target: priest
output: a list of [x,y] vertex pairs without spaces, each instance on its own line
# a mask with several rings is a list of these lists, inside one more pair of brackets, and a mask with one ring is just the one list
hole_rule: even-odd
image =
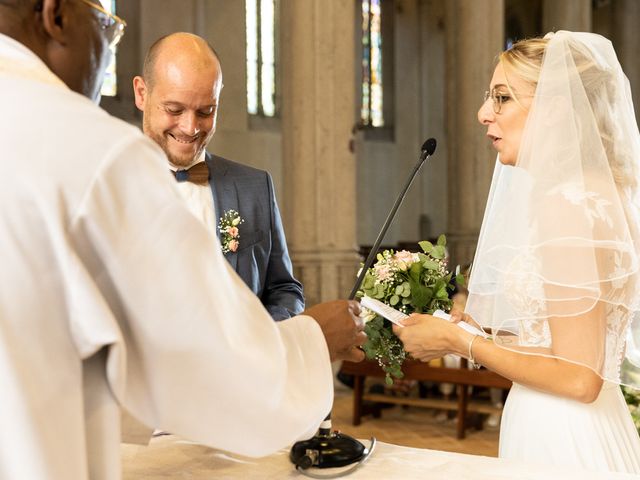
[[225,261],[219,248],[208,248],[212,240],[204,225],[185,207],[167,170],[162,150],[135,128],[108,115],[95,105],[111,48],[124,32],[125,22],[104,10],[98,0],[0,0],[0,86],[4,114],[0,119],[0,167],[0,250],[3,256],[0,283],[0,479],[119,479],[120,411],[125,410],[143,422],[207,445],[247,455],[265,455],[313,432],[333,403],[330,359],[363,359],[357,347],[366,340],[356,305],[342,300],[312,307],[303,315],[274,324],[261,304]]

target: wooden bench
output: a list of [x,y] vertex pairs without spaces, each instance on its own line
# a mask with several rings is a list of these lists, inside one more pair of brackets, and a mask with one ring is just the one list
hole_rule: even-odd
[[[467,360],[462,358],[460,368],[433,367],[425,363],[417,361],[405,361],[402,369],[407,380],[429,381],[441,383],[451,383],[458,386],[457,402],[449,402],[439,399],[426,399],[403,397],[393,397],[381,394],[365,394],[364,389],[365,377],[372,377],[384,378],[385,374],[375,361],[366,360],[360,363],[344,362],[341,369],[342,373],[354,376],[353,411],[353,425],[360,425],[362,416],[365,412],[363,404],[365,400],[379,402],[457,410],[457,420],[456,435],[458,439],[463,439],[465,435],[467,411],[476,411],[484,413],[492,413],[500,411],[494,407],[486,405],[469,405],[468,391],[467,386],[492,387],[506,389],[511,388],[511,381],[487,369],[471,370],[467,368]],[[380,414],[378,409],[374,414],[377,418]]]

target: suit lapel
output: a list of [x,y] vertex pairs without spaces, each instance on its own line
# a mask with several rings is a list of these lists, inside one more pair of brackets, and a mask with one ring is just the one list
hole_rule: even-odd
[[[209,183],[211,187],[214,204],[214,210],[217,223],[224,213],[230,210],[234,210],[243,215],[239,210],[239,201],[235,184],[231,178],[227,177],[227,172],[228,168],[220,157],[215,157],[207,152],[205,160],[209,167],[211,174]],[[235,271],[237,264],[237,253],[233,252],[224,254]],[[220,241],[221,237],[216,224],[216,233]],[[242,242],[242,235],[239,240]]]
[[[214,207],[214,214],[217,223],[218,222],[224,211],[221,207],[222,203],[222,184],[221,179],[224,174],[226,169],[221,166],[219,161],[214,161],[213,156],[206,151],[205,160],[209,168],[210,174],[209,183],[211,190]],[[216,222],[216,235],[220,241],[220,233]]]

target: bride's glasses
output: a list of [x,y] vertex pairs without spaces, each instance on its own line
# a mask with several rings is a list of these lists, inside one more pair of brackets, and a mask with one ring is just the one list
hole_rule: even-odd
[[499,114],[502,108],[502,104],[507,102],[511,99],[511,95],[507,93],[502,92],[494,88],[493,90],[489,90],[485,91],[484,95],[484,99],[483,103],[490,99],[492,100],[492,104],[493,110],[495,114]]
[[493,110],[495,114],[500,114],[503,104],[513,100],[519,105],[523,108],[522,104],[518,101],[518,97],[532,97],[533,95],[517,93],[515,92],[511,93],[505,92],[499,88],[495,88],[491,90],[485,91],[484,95],[484,99],[483,103],[490,99],[492,100],[492,104]]

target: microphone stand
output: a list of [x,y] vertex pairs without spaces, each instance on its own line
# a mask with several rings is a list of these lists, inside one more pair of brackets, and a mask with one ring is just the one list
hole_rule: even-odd
[[421,151],[421,155],[409,177],[404,187],[388,215],[383,226],[376,239],[361,271],[349,295],[349,300],[354,299],[367,271],[371,266],[376,256],[377,252],[382,240],[395,216],[398,209],[405,197],[407,192],[422,166],[425,162],[434,152],[437,144],[435,139],[430,138],[424,142]]
[[[375,449],[376,441],[375,437],[371,437],[371,443],[368,449],[354,438],[336,431],[331,432],[331,411],[320,426],[317,434],[310,439],[296,442],[290,450],[290,459],[298,471],[307,476],[318,479],[336,478],[347,475],[364,463]],[[430,138],[422,144],[420,157],[400,194],[397,198],[382,227],[350,293],[349,300],[353,300],[368,270],[376,257],[377,251],[395,215],[414,179],[427,159],[434,153],[437,143],[434,138]],[[352,467],[334,474],[319,475],[307,470],[311,467],[324,468],[344,467],[348,465]]]

